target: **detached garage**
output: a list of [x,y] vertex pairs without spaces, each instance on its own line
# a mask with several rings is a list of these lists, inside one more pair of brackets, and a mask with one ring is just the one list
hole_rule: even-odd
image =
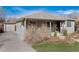
[[12,32],[16,31],[16,23],[4,23],[4,30],[5,32],[12,31]]

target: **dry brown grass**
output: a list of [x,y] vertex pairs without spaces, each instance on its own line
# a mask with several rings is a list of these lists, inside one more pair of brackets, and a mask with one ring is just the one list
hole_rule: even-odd
[[57,43],[61,42],[71,44],[71,43],[75,43],[75,41],[71,38],[67,36],[66,35],[64,39],[60,39],[59,37],[52,37],[48,40],[45,42],[53,43]]
[[33,26],[29,26],[27,30],[26,29],[26,34],[25,41],[29,42],[27,43],[32,43],[41,42],[49,39],[49,35],[47,27],[44,25],[42,25],[42,26],[38,28],[39,27]]
[[61,39],[62,37],[61,38],[57,36],[56,37],[54,36],[50,36],[47,28],[46,25],[42,25],[42,26],[38,28],[37,26],[29,26],[27,30],[26,31],[25,41],[31,44],[33,43],[44,42],[53,42],[51,43],[56,42],[61,42],[71,44],[71,43],[75,43],[74,39],[77,39],[75,38],[79,39],[79,33],[73,33],[63,37],[66,37],[63,39]]

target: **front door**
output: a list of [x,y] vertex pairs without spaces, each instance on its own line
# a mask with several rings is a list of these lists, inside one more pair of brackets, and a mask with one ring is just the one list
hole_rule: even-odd
[[51,23],[51,27],[53,28],[51,28],[52,32],[57,31],[61,32],[60,31],[60,21],[55,21]]
[[58,21],[56,22],[57,26],[57,31],[61,32],[60,31],[60,21]]

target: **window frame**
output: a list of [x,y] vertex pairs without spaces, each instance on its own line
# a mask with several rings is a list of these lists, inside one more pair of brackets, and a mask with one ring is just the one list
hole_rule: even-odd
[[67,27],[71,27],[71,21],[69,20],[67,20]]

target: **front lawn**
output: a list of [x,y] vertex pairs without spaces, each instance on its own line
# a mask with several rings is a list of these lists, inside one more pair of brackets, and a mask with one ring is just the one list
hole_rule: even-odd
[[79,51],[79,43],[74,43],[70,44],[64,43],[37,43],[32,46],[36,51],[41,52],[75,52]]

